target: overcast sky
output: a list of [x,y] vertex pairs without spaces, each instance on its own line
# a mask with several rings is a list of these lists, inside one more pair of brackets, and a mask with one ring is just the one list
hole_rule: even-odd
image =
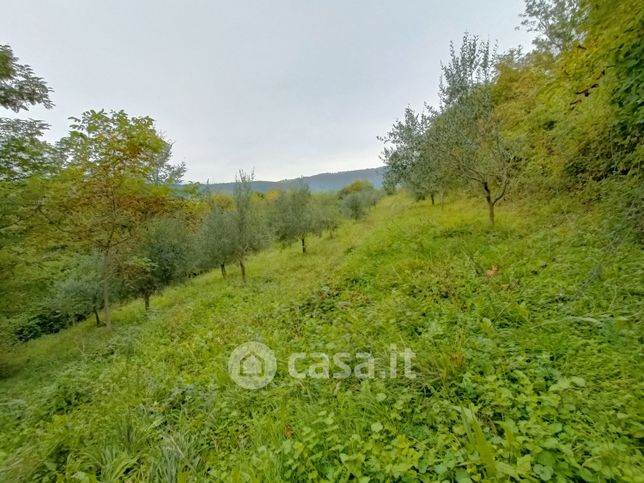
[[56,105],[50,112],[36,107],[26,115],[51,123],[50,139],[58,139],[68,131],[68,118],[89,109],[123,109],[131,115],[148,115],[156,119],[158,128],[174,141],[174,159],[187,162],[187,181],[231,181],[238,169],[255,169],[256,179],[275,180],[319,173],[378,166],[381,146],[377,140],[408,105],[418,108],[426,101],[435,105],[441,62],[447,59],[450,40],[458,41],[466,30],[497,43],[500,51],[531,43],[529,34],[515,30],[523,7],[523,0],[257,0],[251,1],[145,0],[18,0],[2,2],[0,21],[0,43],[10,45],[21,61],[32,66],[53,88],[52,99]]

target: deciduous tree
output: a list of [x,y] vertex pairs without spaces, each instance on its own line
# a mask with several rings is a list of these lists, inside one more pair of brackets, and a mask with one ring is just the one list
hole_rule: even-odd
[[51,215],[59,217],[57,222],[66,222],[69,240],[85,247],[89,251],[99,253],[102,258],[103,302],[106,325],[111,328],[110,282],[118,265],[118,258],[126,255],[144,223],[166,211],[169,201],[169,188],[153,186],[149,181],[158,166],[158,157],[168,145],[155,129],[153,120],[148,117],[130,117],[123,111],[107,113],[103,111],[87,111],[79,118],[74,118],[70,134],[60,142],[67,159],[66,168],[59,178],[55,195],[56,211]]

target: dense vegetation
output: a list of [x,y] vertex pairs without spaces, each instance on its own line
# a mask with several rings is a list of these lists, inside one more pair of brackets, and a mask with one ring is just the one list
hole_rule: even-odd
[[387,166],[385,184],[390,191],[402,183],[420,199],[459,187],[469,188],[486,200],[492,225],[496,206],[512,190],[525,194],[544,192],[553,195],[578,188],[589,182],[620,176],[627,184],[641,175],[644,81],[642,41],[644,12],[641,2],[634,0],[616,2],[576,0],[527,0],[524,25],[536,33],[535,49],[526,54],[514,49],[499,56],[488,43],[466,33],[460,46],[452,45],[450,60],[443,67],[438,107],[427,106],[420,114],[408,107],[402,120],[398,120],[382,139],[386,143],[383,159]]
[[[644,395],[641,327],[643,262],[633,241],[614,237],[605,225],[613,206],[586,204],[593,194],[588,192],[584,200],[565,196],[536,208],[532,202],[514,201],[504,209],[503,222],[493,233],[479,223],[484,212],[477,199],[448,199],[443,207],[415,201],[401,194],[382,200],[365,221],[341,224],[334,238],[312,238],[307,256],[297,256],[297,247],[271,249],[248,259],[249,281],[244,287],[238,271],[224,279],[214,271],[162,292],[148,313],[138,301],[115,310],[113,333],[95,329],[92,320],[21,346],[6,361],[6,377],[1,383],[0,423],[4,436],[0,445],[4,480],[48,479],[118,481],[123,479],[163,481],[236,480],[327,479],[332,481],[369,476],[374,480],[567,479],[641,481],[644,469],[638,441],[642,438],[641,400]],[[417,379],[357,380],[295,380],[286,373],[286,359],[291,351],[368,351],[384,359],[391,343],[416,351]],[[228,376],[225,363],[233,347],[248,340],[261,340],[277,352],[279,370],[271,385],[255,392],[238,387]]]
[[[252,192],[253,175],[240,171],[232,195],[212,194],[197,187],[175,188],[185,169],[184,165],[170,164],[171,144],[160,136],[150,118],[131,118],[123,112],[88,111],[73,122],[70,134],[53,147],[40,140],[23,141],[47,160],[28,167],[22,165],[26,150],[8,154],[5,163],[8,174],[2,181],[3,195],[7,203],[3,212],[3,242],[0,248],[3,271],[12,275],[1,280],[3,292],[13,301],[1,307],[3,342],[22,341],[65,328],[93,313],[97,324],[111,328],[111,309],[113,302],[141,296],[148,308],[153,294],[164,287],[218,266],[225,277],[227,264],[237,263],[245,280],[245,261],[248,256],[266,247],[274,237],[286,242],[305,239],[308,235],[335,229],[342,215],[360,218],[377,199],[376,192],[371,185],[359,181],[352,185],[351,205],[342,200],[342,195],[310,194],[305,187],[264,194]],[[8,134],[7,149],[23,149],[17,134]],[[306,197],[306,207],[294,199],[301,191]],[[288,206],[299,208],[294,218]],[[7,120],[7,124],[36,122]]]
[[[0,119],[0,418],[0,481],[153,481],[252,480],[468,481],[501,480],[644,481],[642,312],[644,189],[642,175],[644,6],[636,0],[527,0],[523,25],[537,34],[533,51],[497,53],[491,45],[467,33],[443,66],[439,107],[426,106],[419,114],[409,107],[383,138],[386,198],[367,181],[356,181],[333,193],[314,193],[304,181],[261,194],[253,188],[253,173],[239,172],[231,194],[181,184],[185,165],[172,163],[172,146],[150,118],[92,109],[72,119],[69,134],[54,144],[43,140],[47,126],[38,120]],[[368,352],[385,361],[391,344],[414,350],[416,378],[293,379],[287,375],[287,359],[292,352]],[[52,109],[49,86],[5,46],[0,46],[0,106],[20,113],[37,104]],[[232,383],[225,361],[238,343],[262,340],[277,353],[277,377],[261,391],[249,391]]]

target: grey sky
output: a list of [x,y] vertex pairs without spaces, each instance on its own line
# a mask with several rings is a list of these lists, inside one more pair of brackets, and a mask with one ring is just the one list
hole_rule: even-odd
[[425,100],[435,105],[441,61],[447,59],[450,40],[458,41],[466,30],[498,43],[500,51],[519,45],[530,46],[530,35],[516,29],[523,6],[522,0],[390,0],[256,0],[252,1],[144,0],[16,0],[2,3],[0,22],[0,43],[9,44],[22,62],[27,63],[53,87],[54,110],[33,109],[27,115],[50,122],[52,140],[66,134],[68,118],[91,108],[122,109],[132,115],[148,115],[156,119],[158,128],[174,141],[174,157],[188,165],[187,181],[231,181],[239,168],[254,169],[258,179],[275,180],[303,175],[378,166],[381,147],[375,136],[383,134],[408,104],[419,108]]

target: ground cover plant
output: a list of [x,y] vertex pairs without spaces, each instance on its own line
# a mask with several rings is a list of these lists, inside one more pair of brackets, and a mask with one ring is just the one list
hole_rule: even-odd
[[[492,479],[642,481],[642,378],[641,283],[644,265],[638,246],[628,237],[611,244],[612,232],[605,229],[606,212],[599,208],[588,210],[572,198],[540,206],[539,210],[520,200],[504,204],[495,231],[478,222],[483,209],[475,198],[432,206],[401,194],[383,199],[364,222],[344,222],[334,238],[311,238],[307,257],[295,256],[300,247],[277,247],[247,259],[253,278],[244,286],[238,273],[224,279],[212,272],[165,291],[148,313],[139,301],[114,310],[114,332],[96,328],[91,320],[59,334],[42,337],[21,347],[5,362],[0,411],[4,437],[1,446],[3,480],[136,481],[264,480],[479,481]],[[390,344],[414,349],[416,379],[292,379],[286,371],[286,359],[291,351],[367,351],[384,359]],[[249,340],[262,341],[277,353],[278,375],[267,387],[253,392],[236,386],[227,373],[226,359],[235,346]]]
[[[190,72],[210,62],[227,75],[188,75],[166,92],[189,97],[199,92],[199,117],[172,121],[192,137],[199,159],[271,163],[269,176],[318,164],[363,163],[367,150],[350,150],[346,140],[378,125],[382,167],[266,183],[245,167],[229,174],[235,183],[186,182],[195,167],[173,159],[184,145],[146,114],[87,107],[56,141],[46,123],[28,116],[54,108],[52,87],[6,45],[0,45],[0,481],[644,481],[644,4],[638,0],[526,0],[520,25],[533,35],[533,48],[501,51],[487,38],[467,31],[436,60],[435,105],[400,106],[404,115],[388,128],[374,113],[382,110],[380,81],[349,75],[362,66],[362,52],[330,83],[280,62],[279,82],[219,61],[238,58],[226,41],[226,59],[214,55],[191,65]],[[313,56],[296,53],[306,42],[271,43],[232,24],[245,47],[259,46],[278,57],[313,59],[311,66],[333,72]],[[237,97],[259,88],[277,112],[297,92],[297,109],[281,120],[261,102],[250,108]],[[371,94],[367,120],[314,109],[348,108],[350,102]],[[299,82],[333,90],[333,103],[300,99]],[[303,8],[278,20],[299,25],[284,34],[307,37],[325,29],[299,28]],[[155,89],[171,78],[145,79],[153,104],[135,104],[156,113]],[[253,81],[235,83],[234,93],[216,83],[238,71]],[[352,45],[353,21],[342,26],[338,47]],[[141,75],[154,63],[176,56],[141,55]],[[176,87],[194,79],[213,80],[204,91]],[[378,66],[378,73],[396,73],[392,91],[406,91],[397,70]],[[235,144],[227,151],[200,149],[199,142]],[[395,30],[395,17],[386,32],[403,41],[420,41]],[[236,109],[207,109],[229,98]],[[427,62],[425,57],[400,56],[408,64]],[[345,93],[336,80],[365,92]],[[369,48],[369,64],[382,49]]]

